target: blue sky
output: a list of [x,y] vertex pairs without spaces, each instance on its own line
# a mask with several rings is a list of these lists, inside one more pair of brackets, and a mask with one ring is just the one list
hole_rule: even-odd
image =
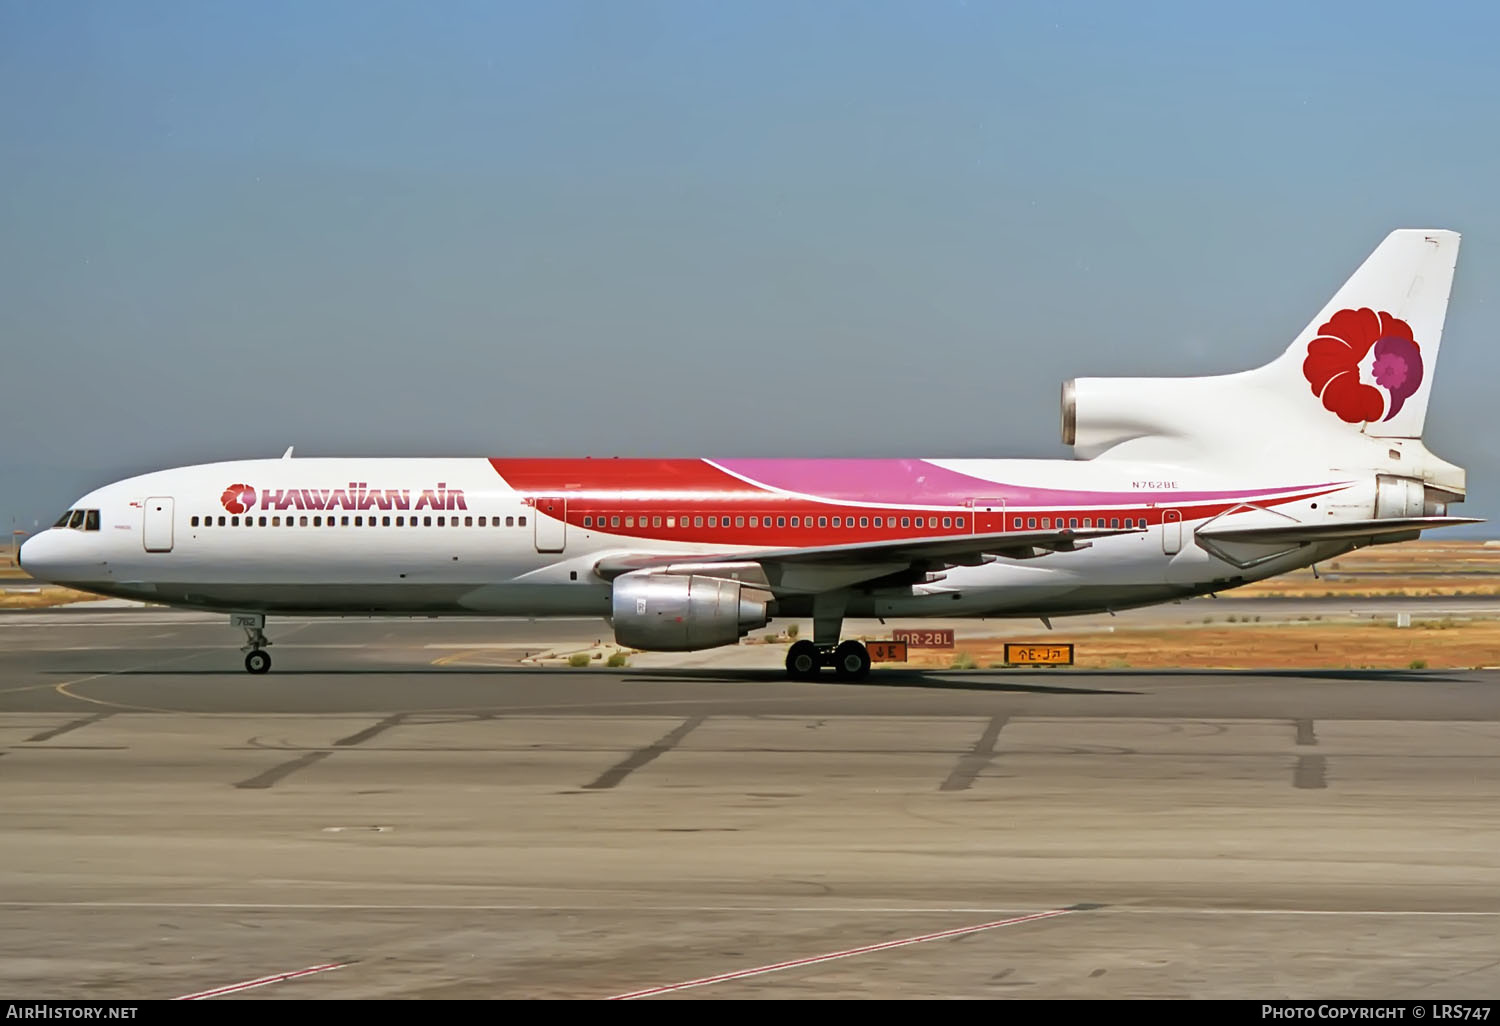
[[730,3],[23,2],[0,0],[0,414],[0,516],[28,529],[98,483],[159,466],[296,452],[303,455],[1066,456],[1057,429],[1057,384],[1072,375],[1219,373],[1261,364],[1277,354],[1391,228],[1450,227],[1466,235],[1427,430],[1433,450],[1470,470],[1469,516],[1500,513],[1500,465],[1485,411],[1499,364],[1485,322],[1500,261],[1500,61],[1500,9],[1490,5],[1313,4]]

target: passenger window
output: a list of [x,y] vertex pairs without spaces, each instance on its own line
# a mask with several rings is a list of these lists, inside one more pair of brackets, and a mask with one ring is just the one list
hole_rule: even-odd
[[961,530],[964,526],[964,518],[960,517],[955,518],[955,527]]
[[800,526],[799,521],[799,517],[793,516],[790,520],[791,527],[796,528]]
[[432,516],[424,516],[422,519],[422,526],[427,527],[432,526]]
[[1083,527],[1088,528],[1092,526],[1092,518],[1083,518]]
[[475,526],[474,525],[472,516],[466,516],[464,519],[464,526],[469,527]]
[[634,516],[626,516],[624,520],[624,526],[628,528],[634,527]]
[[259,516],[259,526],[263,527],[267,525],[267,518],[264,516]]
[[676,517],[672,516],[668,516],[666,519],[666,527],[670,528],[674,528],[676,525]]
[[751,516],[749,519],[749,526],[753,528],[758,526],[758,518],[755,516]]
[[712,528],[717,527],[717,522],[718,518],[715,516],[709,516],[708,519],[708,527]]
[[1075,517],[1070,519],[1070,527],[1076,529],[1079,525],[1079,519]]
[[952,518],[946,516],[942,518],[942,527],[946,529],[952,527]]
[[737,516],[735,519],[735,527],[744,527],[745,523],[745,518],[742,516]]
[[621,518],[617,515],[611,517],[611,526],[618,528],[621,523]]
[[859,526],[863,528],[869,526],[869,517],[859,517]]
[[437,526],[441,527],[446,525],[445,521],[445,517],[439,516],[437,519]]
[[277,527],[281,526],[281,518],[278,516],[272,516],[272,525]]
[[881,528],[883,525],[883,517],[875,517],[873,523],[876,528]]
[[828,526],[828,518],[825,516],[818,516],[818,526],[821,528]]
[[652,526],[658,528],[662,526],[662,517],[658,515],[652,518]]
[[1042,517],[1040,524],[1041,528],[1046,529],[1050,528],[1051,524],[1051,518],[1047,517]]
[[[507,516],[505,519],[505,526],[509,527],[514,526],[514,520],[513,516]],[[601,527],[603,522],[603,518],[601,517],[600,521]]]
[[[354,526],[359,527],[363,526],[363,516],[356,516],[354,519]],[[372,519],[372,525],[373,523],[373,517]]]
[[317,527],[322,525],[322,520],[321,516],[315,516],[313,519],[313,526]]
[[391,517],[387,516],[381,517],[381,526],[387,527],[391,526]]
[[583,519],[583,526],[588,527],[592,526],[592,516],[585,516]]
[[350,518],[347,516],[342,516],[341,519],[341,526],[350,526]]
[[832,517],[832,525],[834,528],[838,528],[842,526],[842,517]]
[[925,527],[925,522],[923,517],[915,517],[915,527],[920,529]]
[[478,520],[478,526],[483,527],[487,526],[487,516],[480,516]]
[[1029,517],[1027,520],[1027,525],[1028,529],[1033,529],[1037,527],[1037,518],[1033,517]]
[[694,527],[700,528],[704,526],[704,518],[701,516],[694,516]]
[[1118,528],[1120,525],[1119,518],[1111,518],[1110,525],[1111,529]]
[[901,519],[900,526],[904,528],[910,527],[910,517],[902,517]]
[[784,528],[787,522],[786,517],[782,516],[778,516],[776,519],[776,526],[779,528]]
[[300,526],[304,527],[308,526],[308,517],[305,515],[301,515],[299,519]]
[[519,517],[518,522],[519,527],[526,527],[526,518],[524,515]]
[[190,518],[190,526],[195,527],[199,526],[200,520],[199,516],[195,515]]

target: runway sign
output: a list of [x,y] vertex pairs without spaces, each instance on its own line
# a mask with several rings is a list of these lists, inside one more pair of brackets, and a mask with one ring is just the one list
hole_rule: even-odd
[[953,629],[895,629],[892,633],[895,640],[906,644],[913,648],[951,649],[955,647],[955,638]]
[[1007,665],[1044,665],[1049,666],[1074,665],[1074,647],[1072,643],[1060,644],[1021,644],[1005,643],[1005,661]]
[[873,641],[866,644],[872,662],[904,662],[908,660],[907,643],[899,641]]

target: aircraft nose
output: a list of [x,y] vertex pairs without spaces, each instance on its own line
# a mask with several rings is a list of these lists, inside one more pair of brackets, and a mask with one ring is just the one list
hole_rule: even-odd
[[57,532],[49,530],[28,539],[22,544],[17,557],[19,566],[30,576],[39,580],[50,580],[50,575],[58,569],[59,541],[53,535]]

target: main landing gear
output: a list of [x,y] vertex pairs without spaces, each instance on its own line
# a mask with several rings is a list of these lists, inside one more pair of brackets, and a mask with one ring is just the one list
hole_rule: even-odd
[[868,677],[871,665],[870,654],[864,644],[853,640],[838,642],[848,592],[835,592],[817,595],[814,600],[814,638],[795,642],[788,651],[786,666],[789,677],[795,680],[815,680],[824,666],[832,666],[839,680],[860,681]]
[[821,668],[832,665],[840,680],[860,681],[867,678],[871,665],[871,659],[867,649],[862,643],[852,640],[846,641],[832,648],[821,648],[812,641],[802,640],[793,644],[788,652],[786,667],[790,678],[796,680],[813,680],[818,678]]
[[242,628],[246,631],[247,644],[240,649],[246,653],[244,664],[249,673],[258,675],[267,673],[271,666],[271,658],[265,650],[271,643],[266,637],[263,630],[265,618],[263,614],[231,614],[231,625]]

